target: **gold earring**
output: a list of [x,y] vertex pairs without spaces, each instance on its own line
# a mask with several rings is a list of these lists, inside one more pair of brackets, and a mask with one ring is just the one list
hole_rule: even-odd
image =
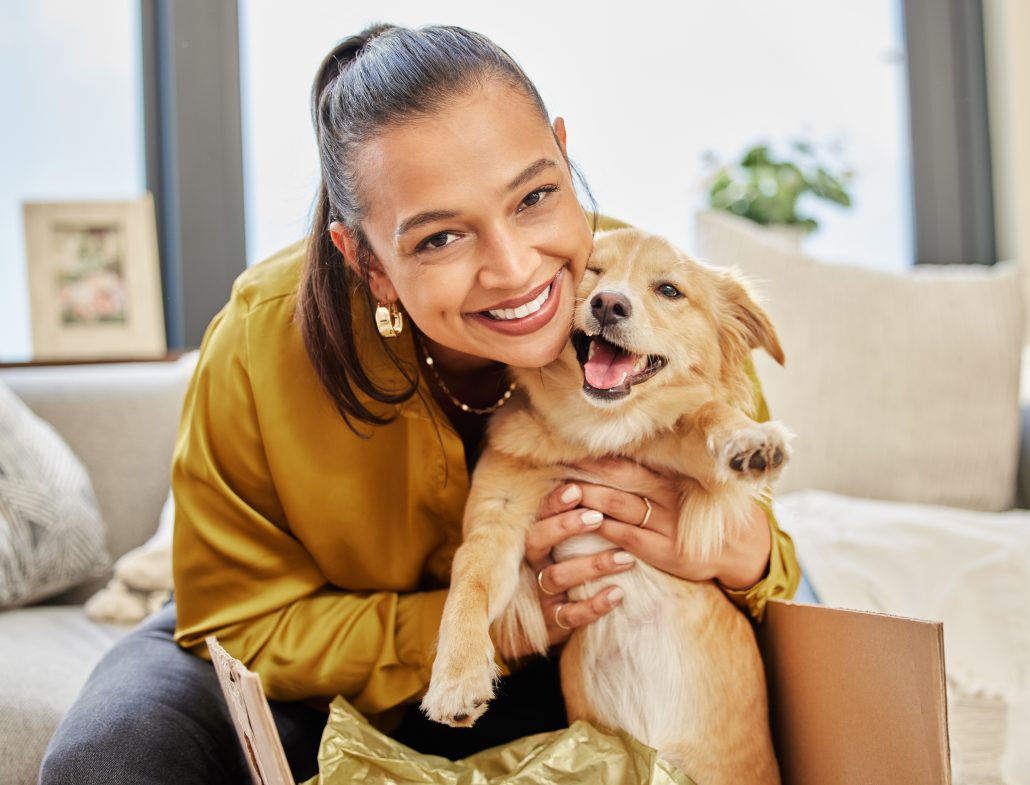
[[403,320],[401,312],[394,301],[385,305],[379,303],[375,313],[375,318],[378,330],[383,337],[390,338],[395,337],[401,333],[403,329]]

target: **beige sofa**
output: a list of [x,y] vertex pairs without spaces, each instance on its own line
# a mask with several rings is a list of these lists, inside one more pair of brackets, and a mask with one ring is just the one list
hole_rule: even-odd
[[[184,393],[197,356],[192,352],[173,362],[104,364],[0,369],[0,379],[38,414],[54,426],[88,469],[108,531],[108,549],[113,559],[144,543],[155,533],[169,489],[170,460]],[[71,705],[96,662],[130,627],[93,623],[84,615],[82,604],[108,581],[109,573],[30,607],[0,611],[0,781],[6,785],[35,784],[43,751],[60,719]]]

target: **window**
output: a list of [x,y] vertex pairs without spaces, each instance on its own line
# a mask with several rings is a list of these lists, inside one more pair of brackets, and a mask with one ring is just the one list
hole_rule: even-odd
[[907,92],[899,0],[853,0],[847,3],[795,0],[662,3],[652,0],[634,3],[549,4],[545,24],[540,13],[464,0],[442,0],[430,6],[396,0],[377,3],[373,17],[366,6],[319,0],[298,6],[240,0],[241,67],[248,264],[303,236],[319,177],[307,102],[310,84],[320,60],[336,41],[378,20],[414,26],[430,23],[457,24],[487,34],[519,61],[542,94],[551,114],[566,117],[570,156],[580,165],[603,211],[663,235],[690,250],[693,212],[702,204],[703,154],[711,150],[723,159],[740,156],[750,143],[765,139],[781,143],[804,135],[819,144],[843,142],[845,160],[855,172],[852,210],[811,205],[823,228],[806,245],[813,254],[870,266],[901,268],[912,263]]
[[0,125],[0,268],[0,361],[18,362],[31,358],[31,340],[21,202],[135,198],[145,188],[138,2],[134,0],[34,0],[30,3],[10,3],[4,9],[4,23],[0,28],[0,91],[5,97],[7,121]]

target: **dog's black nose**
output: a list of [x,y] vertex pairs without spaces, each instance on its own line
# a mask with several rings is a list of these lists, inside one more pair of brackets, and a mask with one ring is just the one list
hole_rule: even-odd
[[628,298],[618,292],[604,291],[594,295],[591,301],[591,311],[602,327],[610,323],[615,323],[630,316],[632,312],[632,307]]

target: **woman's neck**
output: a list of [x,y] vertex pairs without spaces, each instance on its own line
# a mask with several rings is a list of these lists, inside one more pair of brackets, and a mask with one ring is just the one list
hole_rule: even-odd
[[[492,360],[463,353],[444,346],[419,333],[417,337],[433,359],[433,368],[454,397],[474,408],[486,408],[494,404],[508,387],[507,368],[505,364]],[[454,408],[437,381],[430,371],[428,375],[436,397],[436,390],[442,393],[450,408]]]

